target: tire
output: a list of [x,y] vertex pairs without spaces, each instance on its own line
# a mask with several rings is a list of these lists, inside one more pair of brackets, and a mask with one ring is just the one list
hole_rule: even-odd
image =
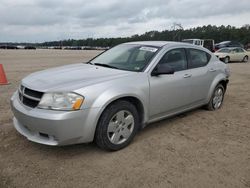
[[127,101],[121,100],[116,102],[115,102],[106,108],[102,114],[100,118],[96,129],[95,136],[95,141],[98,146],[102,149],[113,151],[119,150],[127,146],[133,139],[137,132],[139,128],[139,116],[135,106]]
[[[222,106],[224,99],[225,89],[223,85],[222,84],[218,84],[214,90],[211,98],[209,102],[206,106],[207,109],[211,111],[217,110],[218,109]],[[220,96],[219,93],[216,92],[221,91],[221,92]]]
[[247,63],[248,61],[248,56],[245,56],[242,61],[243,62]]
[[230,58],[231,57],[227,56],[222,60],[226,63],[229,63],[230,62]]

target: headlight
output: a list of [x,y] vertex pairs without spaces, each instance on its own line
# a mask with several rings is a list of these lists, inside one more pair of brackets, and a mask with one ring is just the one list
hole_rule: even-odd
[[38,106],[38,108],[46,109],[61,110],[69,111],[74,110],[79,110],[84,100],[84,97],[75,93],[68,93],[60,92],[56,92],[54,93],[45,93],[42,98]]

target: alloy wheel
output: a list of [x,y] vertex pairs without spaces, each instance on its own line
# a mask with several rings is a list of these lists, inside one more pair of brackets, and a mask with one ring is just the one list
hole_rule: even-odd
[[214,109],[216,109],[220,108],[221,104],[222,105],[224,93],[223,95],[223,90],[220,86],[219,88],[217,88],[214,94],[214,96],[212,102]]

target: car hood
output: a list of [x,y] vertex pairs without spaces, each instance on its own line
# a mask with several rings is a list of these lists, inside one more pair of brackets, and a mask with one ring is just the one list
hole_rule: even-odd
[[31,74],[22,80],[22,85],[31,89],[44,92],[53,91],[72,91],[84,87],[102,82],[108,81],[114,79],[130,75],[135,73],[133,72],[125,71],[121,70],[91,65],[89,64],[79,63],[81,64],[76,64],[59,67],[46,70],[38,72]]

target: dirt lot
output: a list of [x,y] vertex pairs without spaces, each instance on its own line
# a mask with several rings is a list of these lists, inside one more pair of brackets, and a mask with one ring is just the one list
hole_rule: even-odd
[[12,122],[12,115],[9,104],[9,100],[22,78],[32,72],[60,65],[82,62],[89,59],[99,52],[95,51],[64,51],[48,50],[24,51],[0,50],[0,64],[4,65],[10,85],[0,87],[0,187],[119,187],[238,187],[250,187],[250,63],[234,63],[230,64],[232,75],[223,106],[219,111],[211,112],[201,109],[195,110],[173,118],[152,124],[139,133],[131,145],[121,151],[115,152],[106,152],[99,149],[93,144],[85,144],[63,147],[50,147],[29,142],[15,131]]

